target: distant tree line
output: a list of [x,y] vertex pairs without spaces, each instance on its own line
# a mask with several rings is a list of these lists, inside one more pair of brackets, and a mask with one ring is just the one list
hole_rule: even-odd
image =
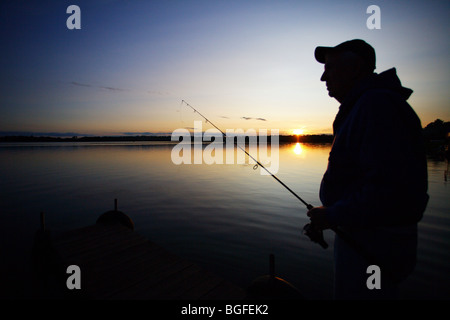
[[426,142],[427,150],[428,154],[441,157],[443,156],[450,160],[450,152],[449,148],[450,136],[450,122],[445,122],[440,119],[436,119],[435,121],[430,123],[423,129],[424,137]]
[[[110,142],[122,142],[157,141],[171,141],[171,136],[166,135],[162,136],[153,135],[121,136],[86,136],[80,137],[76,136],[70,137],[28,136],[19,136],[8,135],[4,136],[0,136],[0,142],[97,142],[101,141]],[[430,123],[423,129],[423,133],[427,148],[427,153],[435,155],[441,155],[449,157],[450,122],[445,122],[441,119],[437,119]],[[299,142],[306,143],[331,143],[333,140],[333,136],[329,134],[322,134],[318,135],[279,135],[279,143]],[[269,143],[270,141],[270,136],[266,136]],[[246,141],[249,141],[247,136]]]
[[[80,137],[76,136],[70,137],[59,137],[37,136],[15,136],[12,135],[8,136],[0,136],[0,142],[102,142],[100,141],[109,142],[128,142],[151,141],[171,141],[171,136],[154,136],[156,135],[148,136],[98,136]],[[279,142],[281,143],[285,142],[324,143],[331,143],[333,140],[333,135],[322,134],[320,135],[304,135],[300,136],[292,135],[283,135],[279,136]],[[267,136],[267,141],[270,141],[271,136]],[[246,137],[246,142],[248,142],[250,138]]]
[[0,136],[0,142],[99,142],[103,141],[108,142],[118,142],[125,141],[123,142],[146,141],[170,141],[172,137],[168,136],[88,136],[80,137],[76,136],[70,137],[59,137],[37,136],[14,136]]
[[450,131],[450,122],[445,122],[440,119],[438,119],[433,122],[429,123],[424,129],[424,135],[427,140],[444,140],[448,139]]

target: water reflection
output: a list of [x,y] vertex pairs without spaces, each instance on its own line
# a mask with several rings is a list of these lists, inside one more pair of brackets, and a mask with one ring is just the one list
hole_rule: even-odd
[[294,147],[293,150],[296,155],[301,155],[303,151],[303,150],[300,143],[297,142]]
[[[323,250],[301,235],[300,231],[307,220],[305,207],[270,176],[261,176],[248,159],[242,164],[237,164],[237,156],[242,150],[233,150],[234,164],[227,164],[223,154],[223,165],[206,163],[185,165],[177,165],[172,162],[171,153],[174,145],[139,145],[130,143],[122,145],[47,145],[0,148],[0,203],[2,234],[8,240],[1,244],[1,252],[6,256],[21,255],[24,261],[38,224],[39,211],[45,211],[49,228],[56,230],[72,229],[94,223],[99,214],[112,208],[114,198],[119,198],[119,208],[131,216],[136,226],[136,231],[176,253],[204,265],[220,275],[244,286],[257,276],[267,273],[269,253],[275,253],[278,273],[298,287],[307,291],[310,298],[330,298],[332,290],[332,250]],[[441,176],[448,164],[441,162],[429,162],[430,189],[431,201],[421,225],[417,278],[411,277],[407,292],[413,299],[429,295],[426,285],[433,279],[434,295],[442,298],[450,286],[448,278],[450,226],[447,185]],[[294,143],[280,145],[278,177],[309,203],[320,205],[318,194],[321,178],[326,168],[330,145]],[[5,259],[11,270],[19,269],[17,259]],[[331,232],[324,235],[332,248],[333,236]],[[189,151],[193,162],[195,149]],[[263,152],[274,154],[270,147]],[[19,284],[23,278],[20,274],[17,280]]]

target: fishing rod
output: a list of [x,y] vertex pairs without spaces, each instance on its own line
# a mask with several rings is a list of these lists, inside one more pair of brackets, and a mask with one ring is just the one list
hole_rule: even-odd
[[[236,145],[256,163],[256,164],[262,168],[273,178],[278,182],[285,188],[301,202],[305,205],[308,210],[310,210],[314,207],[310,204],[309,204],[299,196],[291,189],[263,165],[238,144]],[[310,240],[319,244],[325,249],[329,246],[325,241],[323,237],[323,231],[317,229],[310,223],[305,225],[303,229],[303,234],[307,235],[310,239]],[[198,113],[208,124],[208,122],[222,134],[222,135],[226,140],[227,135],[219,128],[195,108],[188,103],[184,100],[182,100],[182,104],[185,103],[189,107],[196,113]]]
[[[329,227],[334,232],[357,252],[364,259],[371,265],[376,265],[383,269],[385,275],[392,280],[396,280],[395,273],[391,268],[383,264],[352,237],[338,227]],[[317,243],[325,249],[329,246],[325,241],[323,235],[323,230],[316,228],[312,222],[305,225],[303,229],[303,234],[309,237],[311,241]],[[305,201],[284,183],[244,149],[237,144],[240,149],[252,159],[271,176],[284,187],[300,201],[305,205],[308,210],[313,209],[313,206]],[[224,138],[227,138],[227,135],[213,123],[196,109],[182,99],[182,103],[184,103],[191,108],[194,112],[199,114],[207,122],[208,122],[221,133]]]

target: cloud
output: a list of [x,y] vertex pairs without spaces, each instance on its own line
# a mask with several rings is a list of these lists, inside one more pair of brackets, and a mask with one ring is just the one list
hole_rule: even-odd
[[113,87],[105,86],[98,86],[89,84],[81,83],[73,81],[70,84],[77,86],[86,87],[90,87],[104,89],[111,91],[130,91],[129,89],[125,89]]
[[91,85],[79,83],[74,81],[72,81],[71,84],[78,86],[88,87],[92,87]]
[[159,133],[151,132],[123,132],[119,134],[122,134],[128,136],[165,136],[170,135],[173,133],[171,132],[157,132]]
[[38,132],[18,131],[0,131],[0,136],[24,136],[45,137],[63,137],[84,136],[92,136],[92,135],[80,133],[72,132]]
[[155,135],[155,133],[149,132],[122,132],[121,134],[134,136],[139,135]]
[[110,87],[99,86],[99,88],[100,88],[112,91],[130,91],[129,89],[125,89]]
[[241,119],[248,120],[253,120],[251,119],[262,121],[267,121],[267,120],[263,118],[259,118],[245,117],[241,117]]
[[[97,88],[115,92],[126,92],[133,91],[133,90],[115,87],[107,86],[94,85],[73,81],[69,84],[82,87]],[[146,93],[154,95],[170,95],[170,93],[168,92],[153,90],[147,90]]]

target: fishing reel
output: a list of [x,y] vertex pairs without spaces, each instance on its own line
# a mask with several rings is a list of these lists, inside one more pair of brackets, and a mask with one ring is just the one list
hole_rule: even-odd
[[[323,230],[318,229],[311,223],[307,223],[303,228],[303,234],[309,237],[311,241],[317,243],[323,247],[324,249],[328,249],[328,245],[325,241],[323,235]],[[313,209],[313,205],[305,203],[306,206],[308,210],[309,210]]]
[[325,241],[323,235],[323,231],[316,228],[315,228],[313,224],[309,223],[304,226],[303,230],[303,234],[309,237],[311,241],[317,243],[323,247],[324,249],[328,249],[328,245]]

